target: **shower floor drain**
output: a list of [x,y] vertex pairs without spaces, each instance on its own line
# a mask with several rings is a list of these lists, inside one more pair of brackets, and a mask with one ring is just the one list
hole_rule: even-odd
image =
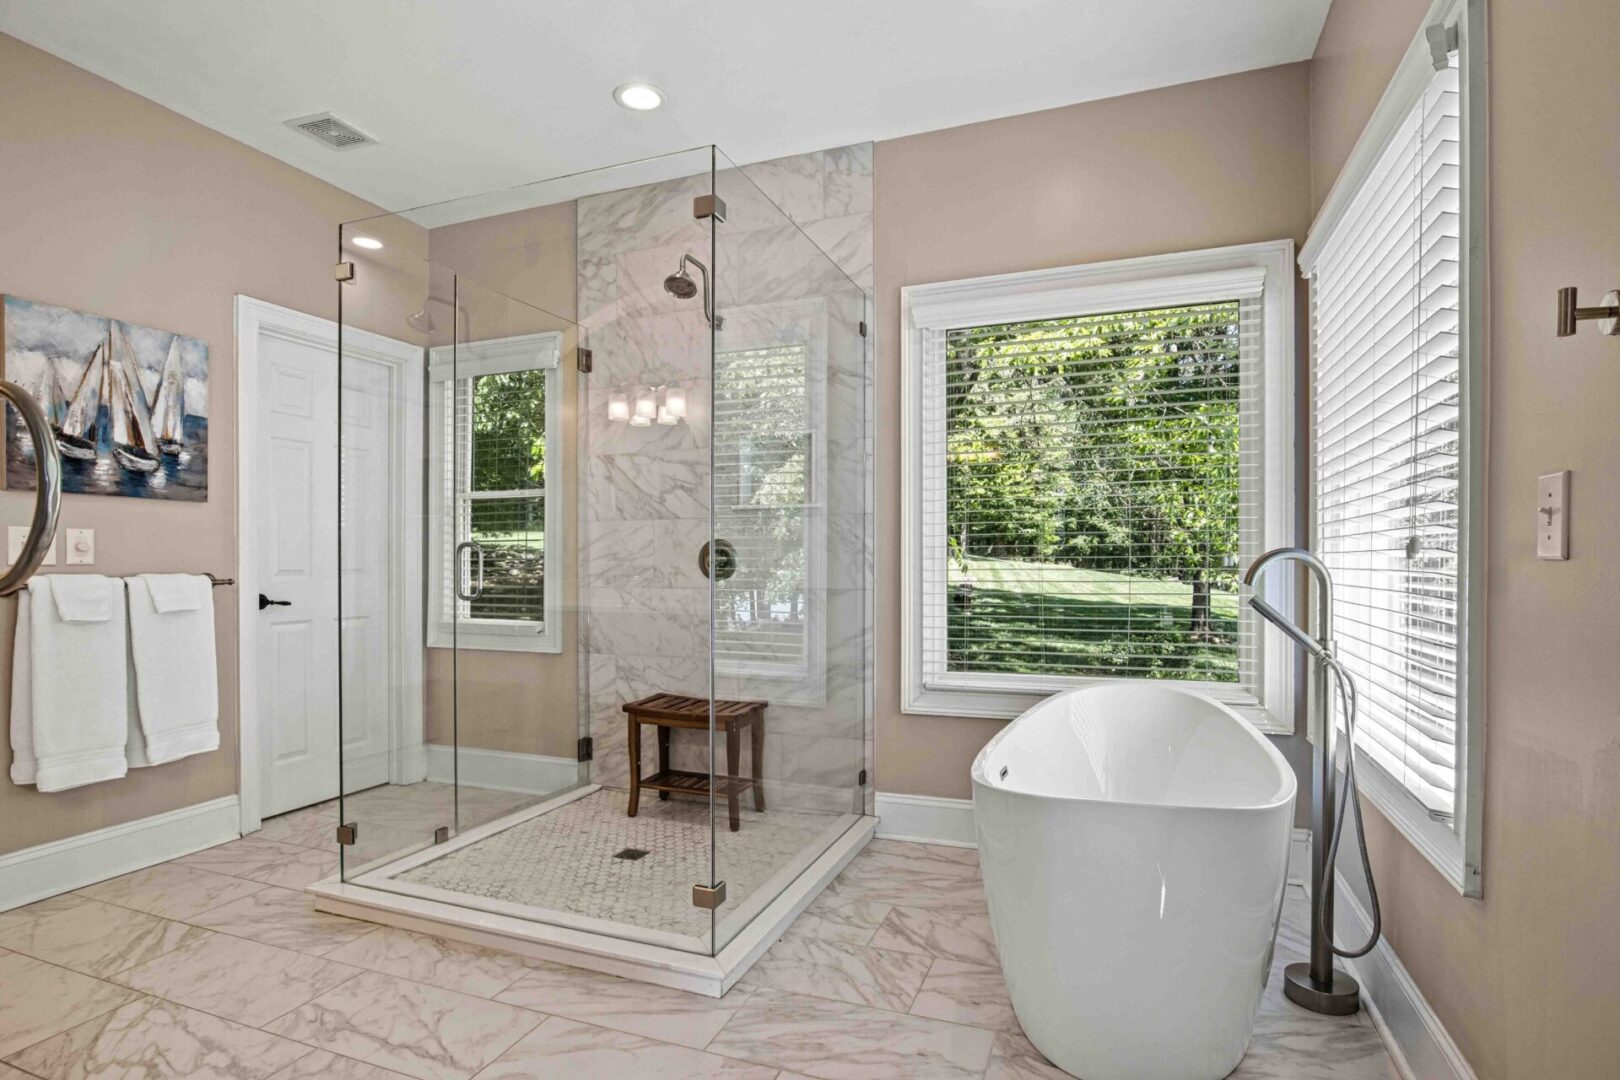
[[632,861],[639,860],[651,853],[646,850],[635,848],[625,848],[615,854],[612,858],[623,860]]

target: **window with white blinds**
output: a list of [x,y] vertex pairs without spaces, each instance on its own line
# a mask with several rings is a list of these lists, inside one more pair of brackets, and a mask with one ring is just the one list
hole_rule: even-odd
[[939,489],[925,520],[947,556],[925,569],[924,589],[936,602],[925,615],[927,672],[1155,679],[1254,685],[1254,623],[1240,616],[1235,580],[1245,527],[1257,524],[1259,427],[1253,383],[1258,339],[1258,298],[943,330],[935,443],[944,442],[927,475]]
[[434,521],[435,543],[433,644],[525,651],[554,651],[557,638],[555,588],[547,572],[556,562],[552,530],[557,515],[548,495],[548,476],[559,468],[555,430],[556,355],[549,334],[535,338],[460,345],[454,353],[437,349],[431,369],[433,382],[435,478]]
[[1356,678],[1359,694],[1357,747],[1436,818],[1449,820],[1456,809],[1463,686],[1459,679],[1464,642],[1461,575],[1468,543],[1462,511],[1467,481],[1462,439],[1463,371],[1461,348],[1463,225],[1461,209],[1462,130],[1456,54],[1428,80],[1307,269],[1311,277],[1314,405],[1313,527],[1316,549],[1335,575],[1335,636],[1339,657]]
[[799,678],[807,674],[818,602],[811,581],[814,530],[819,508],[815,490],[817,471],[806,346],[794,344],[716,353],[714,365],[713,430],[714,532],[736,549],[736,573],[714,583],[716,663],[727,674]]
[[[1267,730],[1291,730],[1293,672],[1237,593],[1240,570],[1265,544],[1293,538],[1293,247],[1281,241],[911,287],[903,290],[902,372],[906,394],[902,702],[907,711],[948,715],[1015,716],[1043,696],[1095,679],[1142,679],[1198,689],[1242,711]],[[1280,581],[1270,600],[1287,604],[1290,585]]]

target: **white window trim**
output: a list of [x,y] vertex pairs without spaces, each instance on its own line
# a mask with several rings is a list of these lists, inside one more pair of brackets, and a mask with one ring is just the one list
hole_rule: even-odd
[[[562,333],[554,331],[438,347],[429,350],[428,526],[430,540],[427,644],[431,647],[538,653],[562,652],[561,581],[554,572],[568,556],[562,549],[561,490],[553,490],[552,477],[563,475],[559,404],[561,385],[558,375],[563,341]],[[532,623],[517,622],[502,626],[497,620],[447,620],[440,601],[445,587],[442,554],[448,521],[440,496],[445,482],[445,389],[449,381],[521,370],[547,371],[545,412],[547,481],[545,500],[545,528],[546,544],[543,627],[537,632]]]
[[[1023,678],[1009,681],[976,676],[974,688],[925,686],[923,672],[923,495],[922,398],[923,330],[1100,313],[1157,305],[1186,304],[1229,298],[1233,287],[1251,283],[1262,272],[1262,351],[1264,519],[1261,535],[1269,545],[1291,543],[1296,534],[1294,248],[1291,239],[980,278],[909,286],[901,289],[902,443],[902,711],[917,714],[1013,719],[1054,692],[1108,680],[1083,677]],[[1258,700],[1245,689],[1224,684],[1177,681],[1173,685],[1206,691],[1244,714],[1263,732],[1293,733],[1295,670],[1292,654],[1280,634],[1268,630],[1262,637],[1262,683]],[[1293,583],[1287,574],[1265,582],[1268,600],[1292,611]]]
[[[810,421],[811,449],[809,465],[811,480],[810,502],[805,509],[805,551],[806,593],[804,662],[792,665],[715,660],[716,675],[766,687],[780,703],[813,707],[826,704],[826,621],[824,611],[827,600],[826,554],[828,539],[826,477],[827,466],[826,423],[829,352],[829,317],[825,300],[808,300],[777,304],[760,304],[727,310],[724,342],[717,342],[717,352],[736,352],[797,346],[805,349],[807,404]],[[711,528],[723,531],[723,526],[711,524]]]
[[1299,256],[1300,268],[1308,277],[1322,248],[1403,120],[1421,97],[1435,70],[1428,27],[1443,27],[1457,36],[1463,132],[1467,143],[1461,169],[1462,224],[1467,250],[1462,266],[1461,366],[1465,424],[1461,433],[1462,520],[1468,535],[1462,558],[1459,628],[1465,636],[1458,681],[1464,696],[1458,715],[1458,773],[1454,822],[1437,819],[1391,775],[1366,754],[1358,751],[1355,766],[1363,795],[1463,896],[1482,897],[1483,753],[1486,723],[1484,665],[1485,648],[1486,490],[1485,464],[1488,351],[1487,177],[1486,36],[1485,0],[1434,0],[1318,214]]

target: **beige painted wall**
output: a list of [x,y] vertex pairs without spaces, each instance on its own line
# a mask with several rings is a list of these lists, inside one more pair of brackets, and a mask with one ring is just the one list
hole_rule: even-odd
[[[1620,432],[1613,403],[1620,400],[1620,339],[1600,337],[1589,323],[1571,340],[1552,333],[1555,288],[1577,284],[1587,304],[1620,281],[1620,141],[1604,111],[1620,101],[1620,29],[1612,0],[1490,0],[1490,225],[1489,379],[1486,692],[1488,709],[1484,801],[1483,900],[1464,900],[1375,812],[1367,819],[1388,939],[1482,1080],[1526,1077],[1611,1078],[1620,1059],[1620,926],[1620,664],[1620,572]],[[1329,77],[1311,85],[1318,165],[1335,172],[1427,7],[1423,0],[1336,0],[1319,46]],[[1573,470],[1571,561],[1542,563],[1534,556],[1535,477],[1557,469]],[[1317,177],[1318,198],[1332,184]]]
[[450,745],[454,704],[459,746],[558,757],[575,757],[580,730],[578,663],[578,517],[576,461],[578,380],[574,362],[576,295],[575,205],[571,201],[432,229],[428,236],[432,261],[464,277],[459,293],[474,340],[554,330],[564,331],[559,406],[564,461],[548,478],[548,488],[561,494],[563,530],[563,629],[561,654],[546,654],[461,650],[459,657],[443,647],[427,649],[426,742]]
[[[904,285],[1284,238],[1302,241],[1309,222],[1307,64],[1296,64],[876,143],[875,249],[878,320],[877,373],[876,777],[879,791],[966,798],[971,760],[1004,721],[909,715],[900,711],[900,509],[899,290]],[[1300,739],[1283,739],[1282,747],[1299,767],[1309,757]]]
[[[337,223],[377,208],[10,37],[0,39],[0,253],[0,291],[202,337],[210,344],[211,428],[209,500],[199,505],[84,495],[66,495],[60,525],[97,529],[97,572],[187,571],[234,575],[236,563],[236,369],[233,333],[233,294],[240,293],[328,317],[336,316],[336,292],[331,276]],[[10,760],[9,741],[0,737],[0,852],[10,851],[234,793],[237,789],[237,690],[235,592],[216,589],[222,735],[220,751],[73,791],[42,795],[2,778]],[[14,602],[0,602],[0,715],[8,711]],[[408,311],[380,310],[362,287],[349,298],[364,322],[397,323]],[[0,494],[3,523],[24,523],[33,495]]]

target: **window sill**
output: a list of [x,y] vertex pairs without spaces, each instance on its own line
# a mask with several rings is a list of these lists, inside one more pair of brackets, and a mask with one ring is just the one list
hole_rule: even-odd
[[[907,695],[901,711],[911,714],[1012,720],[1055,694],[1088,685],[1119,680],[1077,679],[1068,684],[1031,690],[1014,689],[1003,686],[914,687]],[[1293,725],[1247,695],[1229,688],[1213,688],[1205,684],[1152,680],[1134,680],[1206,693],[1231,708],[1263,733],[1270,735],[1291,735],[1296,732]]]
[[[1478,898],[1483,894],[1479,868],[1466,865],[1462,837],[1446,822],[1437,820],[1390,775],[1364,753],[1358,753],[1356,762],[1358,785],[1362,796],[1464,897]],[[1342,784],[1343,767],[1339,771]]]
[[429,632],[427,644],[429,648],[457,649],[463,651],[488,651],[548,654],[560,654],[563,650],[557,635],[535,632],[504,633],[467,629],[452,632],[449,627],[435,627]]

